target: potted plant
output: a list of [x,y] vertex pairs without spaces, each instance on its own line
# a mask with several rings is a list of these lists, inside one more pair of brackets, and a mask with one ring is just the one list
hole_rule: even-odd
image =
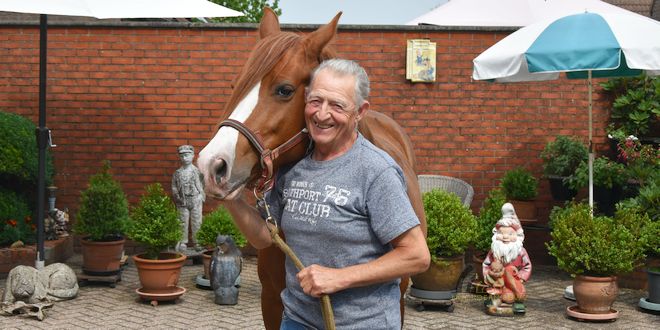
[[653,135],[657,137],[660,112],[660,80],[656,77],[650,77],[644,75],[637,77],[614,78],[609,80],[601,85],[606,92],[613,96],[612,109],[610,113],[610,127],[612,130],[621,129],[625,132],[638,136],[644,136]]
[[[627,180],[625,165],[611,160],[606,157],[602,156],[595,159],[593,165],[593,178],[594,200],[596,203],[596,209],[606,215],[610,216],[614,215],[615,205],[621,198],[622,186]],[[588,162],[581,162],[573,175],[567,180],[569,185],[572,189],[578,190],[588,185]]]
[[572,199],[577,194],[577,190],[571,189],[567,184],[567,178],[573,174],[581,162],[588,160],[588,153],[587,149],[581,142],[574,138],[562,135],[558,135],[555,140],[547,143],[540,156],[543,161],[543,170],[544,176],[549,180],[552,197],[556,200],[563,201]]
[[500,182],[500,186],[506,197],[514,206],[517,215],[521,222],[535,222],[537,218],[537,210],[534,201],[538,193],[538,181],[528,170],[520,167],[506,171]]
[[617,147],[618,161],[625,165],[627,181],[624,186],[623,193],[624,197],[635,197],[640,187],[646,184],[656,174],[660,171],[660,149],[654,146],[647,144],[642,144],[637,137],[631,135],[622,140],[618,143]]
[[474,266],[477,278],[477,283],[483,283],[483,275],[481,271],[483,260],[491,247],[493,234],[493,228],[502,215],[501,207],[506,203],[506,197],[501,189],[496,188],[489,191],[488,195],[485,199],[477,217],[477,232],[473,246],[475,251],[473,258]]
[[124,235],[129,215],[128,202],[120,184],[115,180],[110,172],[110,164],[107,160],[98,174],[91,175],[87,188],[81,192],[79,209],[73,229],[76,234],[83,235],[81,239],[81,245],[83,260],[82,271],[89,275],[105,276],[115,274],[120,271],[120,264],[123,253],[125,240]]
[[237,247],[242,248],[247,245],[247,241],[243,235],[234,223],[230,214],[224,207],[220,206],[215,210],[204,216],[200,228],[196,234],[196,238],[198,243],[206,249],[202,254],[204,270],[204,279],[210,279],[210,263],[216,244],[216,239],[219,234],[227,235],[232,237]]
[[569,308],[568,313],[572,316],[576,315],[570,313],[593,314],[603,314],[596,317],[610,318],[613,313],[611,307],[618,293],[616,275],[632,271],[635,264],[643,255],[643,245],[628,228],[609,217],[603,216],[594,217],[589,206],[583,203],[569,203],[563,208],[555,207],[551,213],[551,241],[546,245],[550,254],[556,258],[559,268],[575,276],[573,285],[573,289],[577,304],[577,309]]
[[[172,200],[165,192],[159,182],[147,186],[137,205],[131,209],[130,219],[131,223],[128,233],[131,239],[144,246],[146,252],[132,257],[135,262],[142,287],[138,292],[144,298],[151,299],[153,304],[155,300],[172,300],[178,298],[186,290],[177,286],[182,266],[185,262],[186,256],[177,252],[167,252],[166,249],[173,247],[181,240],[183,235],[176,208]],[[158,297],[153,296],[155,292],[160,293]]]
[[424,208],[427,219],[427,243],[432,259],[431,265],[427,271],[411,277],[413,284],[410,294],[421,298],[436,299],[450,299],[455,295],[457,284],[462,274],[464,267],[464,255],[466,250],[475,239],[477,227],[476,219],[469,208],[465,206],[455,194],[438,189],[434,189],[423,195]]

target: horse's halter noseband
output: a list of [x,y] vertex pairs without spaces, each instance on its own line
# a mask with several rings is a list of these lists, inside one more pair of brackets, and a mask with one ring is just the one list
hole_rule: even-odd
[[233,119],[226,119],[219,124],[219,128],[224,126],[228,126],[235,129],[247,139],[256,150],[259,155],[262,172],[261,177],[255,187],[255,193],[262,193],[269,189],[270,184],[273,177],[273,162],[282,154],[296,146],[306,138],[308,133],[308,129],[304,128],[288,140],[279,146],[271,150],[264,145],[262,136],[258,131],[254,131],[251,130],[241,122]]

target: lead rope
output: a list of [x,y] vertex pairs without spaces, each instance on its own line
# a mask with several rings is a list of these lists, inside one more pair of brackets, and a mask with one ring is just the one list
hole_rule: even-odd
[[[270,213],[269,206],[262,194],[257,193],[256,189],[253,191],[258,204],[262,206],[266,213],[266,226],[270,233],[273,243],[284,253],[291,259],[298,270],[302,270],[304,266],[300,260],[293,251],[282,239],[279,235],[279,229],[276,222]],[[325,325],[325,329],[330,330],[335,330],[335,323],[330,297],[325,294],[320,296],[322,313]]]

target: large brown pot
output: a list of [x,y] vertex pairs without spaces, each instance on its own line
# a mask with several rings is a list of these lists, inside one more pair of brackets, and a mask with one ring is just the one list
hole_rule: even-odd
[[170,253],[168,252],[159,254],[159,259],[149,259],[143,258],[143,254],[134,256],[133,259],[137,268],[140,281],[142,285],[142,291],[152,293],[169,293],[177,291],[177,287],[182,267],[186,260],[186,256],[179,253]]
[[611,307],[615,300],[618,294],[617,276],[603,277],[577,275],[574,280],[573,289],[579,310],[584,313],[595,314],[605,314],[611,312]]
[[117,274],[120,270],[120,264],[124,248],[125,239],[123,238],[113,241],[104,241],[102,242],[92,241],[84,237],[81,242],[83,262],[82,269],[85,274],[92,275],[103,276]]
[[483,262],[485,258],[486,254],[482,252],[474,252],[476,253],[472,255],[472,260],[474,269],[477,277],[477,281],[480,283],[484,283],[483,268]]
[[464,268],[464,255],[453,257],[438,257],[437,260],[432,262],[428,270],[422,273],[412,276],[413,287],[423,290],[430,291],[448,291],[455,290]]

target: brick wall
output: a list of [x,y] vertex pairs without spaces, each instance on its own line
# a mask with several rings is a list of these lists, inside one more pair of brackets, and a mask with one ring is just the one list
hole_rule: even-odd
[[[90,175],[96,172],[104,159],[109,159],[131,202],[135,202],[146,184],[160,182],[169,190],[172,173],[179,165],[175,147],[182,144],[193,144],[198,152],[214,131],[225,102],[231,92],[230,85],[257,39],[254,25],[233,25],[189,26],[184,24],[120,23],[116,24],[57,25],[49,27],[47,125],[53,131],[56,184],[59,188],[58,207],[68,206],[75,213],[79,196]],[[341,28],[335,44],[341,56],[357,60],[366,67],[372,81],[371,108],[392,115],[410,134],[415,146],[420,173],[456,176],[472,184],[476,194],[472,207],[476,212],[489,189],[496,186],[504,171],[520,166],[529,168],[541,178],[541,162],[538,156],[547,141],[559,134],[576,135],[586,140],[588,123],[586,82],[582,80],[507,84],[471,81],[472,59],[512,31],[502,30],[464,30],[416,27],[346,27]],[[0,109],[25,115],[36,122],[38,109],[38,27],[33,25],[0,25]],[[406,39],[427,38],[437,43],[437,82],[411,84],[405,80]],[[595,82],[594,135],[597,146],[604,145],[607,106]],[[537,204],[543,218],[552,205],[546,181],[542,180]],[[309,27],[292,27],[295,31],[309,32]],[[207,209],[214,207],[215,202],[206,204]]]

